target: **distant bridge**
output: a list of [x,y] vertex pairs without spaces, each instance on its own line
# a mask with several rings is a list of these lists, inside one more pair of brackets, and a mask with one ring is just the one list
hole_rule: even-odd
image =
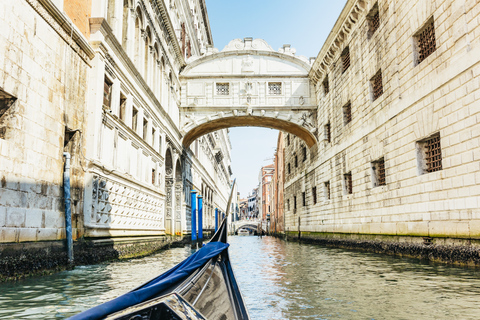
[[258,227],[260,224],[263,233],[265,234],[266,232],[266,226],[263,225],[261,220],[242,220],[238,221],[234,221],[233,224],[232,231],[233,229],[235,234],[238,234],[238,230],[243,228],[249,230],[251,234],[257,234],[258,228],[260,227]]

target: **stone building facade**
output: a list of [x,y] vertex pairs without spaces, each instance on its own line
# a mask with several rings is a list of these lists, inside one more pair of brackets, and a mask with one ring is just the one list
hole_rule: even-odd
[[280,131],[278,137],[276,151],[274,157],[274,169],[273,178],[271,183],[272,201],[272,210],[270,224],[270,231],[274,234],[280,234],[285,232],[284,225],[284,203],[285,165],[284,157],[285,155],[285,138],[284,132]]
[[317,120],[318,146],[306,148],[305,143],[294,136],[287,134],[285,138],[285,198],[286,230],[293,235],[308,238],[329,239],[334,238],[391,240],[405,242],[447,244],[468,244],[480,238],[480,82],[480,3],[476,1],[403,1],[383,0],[375,1],[349,0],[313,64],[310,75],[316,89],[318,103]]
[[0,2],[0,157],[1,161],[0,210],[0,231],[1,253],[6,254],[5,248],[25,249],[29,243],[38,248],[44,248],[56,243],[60,248],[65,237],[65,220],[63,192],[63,152],[71,153],[72,217],[74,239],[118,238],[146,236],[151,240],[157,237],[162,244],[168,235],[182,236],[190,231],[190,191],[195,188],[204,198],[205,227],[213,226],[215,207],[225,211],[230,189],[230,144],[227,129],[210,133],[195,140],[188,148],[183,146],[179,120],[180,90],[179,74],[189,57],[201,55],[213,42],[204,0],[134,1],[112,0],[79,1],[71,0],[9,0]]

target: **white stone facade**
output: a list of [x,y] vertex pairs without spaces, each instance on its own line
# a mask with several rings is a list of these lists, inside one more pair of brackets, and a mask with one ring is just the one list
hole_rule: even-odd
[[[286,154],[285,210],[287,230],[308,232],[456,238],[480,238],[480,22],[480,3],[476,1],[363,1],[349,0],[309,73],[315,85],[318,99],[318,147],[304,150],[305,143],[290,135],[285,138]],[[440,135],[441,170],[426,172],[425,140]],[[421,61],[421,34],[433,22],[436,48]],[[375,77],[380,73],[383,90],[375,92]],[[382,161],[385,171],[383,184],[377,170]],[[379,28],[371,27],[377,11],[379,18]],[[317,203],[313,201],[312,191],[315,186],[317,191]]]

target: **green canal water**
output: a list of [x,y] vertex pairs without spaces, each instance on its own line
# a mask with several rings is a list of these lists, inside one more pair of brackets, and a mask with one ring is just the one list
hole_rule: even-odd
[[[230,237],[230,254],[235,273],[249,310],[252,319],[480,319],[480,270],[442,265],[414,260],[353,251],[287,242],[269,237]],[[190,247],[172,249],[149,257],[127,261],[79,267],[73,270],[42,277],[31,278],[14,283],[0,284],[0,319],[62,319],[114,298],[163,272],[192,254]]]

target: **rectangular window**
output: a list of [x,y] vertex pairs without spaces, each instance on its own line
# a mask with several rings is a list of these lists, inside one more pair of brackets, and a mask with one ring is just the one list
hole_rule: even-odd
[[330,123],[327,123],[324,127],[324,140],[328,142],[329,144],[331,141],[331,136]]
[[295,153],[294,158],[295,169],[296,168],[298,167],[298,157]]
[[152,184],[155,185],[156,170],[154,169],[152,169]]
[[324,183],[324,194],[325,200],[329,200],[331,199],[330,182],[331,181],[328,181]]
[[436,50],[436,39],[435,34],[434,21],[433,16],[421,29],[415,36],[415,40],[417,49],[416,56],[417,59],[416,64],[420,64],[423,61],[429,56]]
[[294,210],[297,209],[297,203],[296,198],[298,197],[294,196],[293,198],[294,204]]
[[287,165],[287,170],[288,174],[291,174],[291,166],[289,162]]
[[155,128],[152,128],[152,134],[151,145],[154,146],[155,146],[155,140],[156,132]]
[[306,206],[306,192],[302,192],[302,202],[303,206]]
[[303,160],[304,163],[307,159],[307,149],[304,145],[302,148]]
[[372,78],[370,82],[371,82],[372,96],[372,101],[374,101],[378,98],[383,94],[382,74],[381,70],[379,70]]
[[104,87],[103,106],[106,108],[110,109],[111,105],[110,106],[111,102],[112,86],[113,83],[105,76],[104,81]]
[[353,187],[352,176],[351,172],[344,174],[344,181],[345,193],[348,194],[352,194],[353,192]]
[[268,91],[270,95],[281,95],[282,91],[282,83],[280,82],[269,82],[268,85]]
[[132,110],[132,130],[135,132],[137,132],[138,120],[138,111],[137,109],[133,107]]
[[287,134],[287,146],[291,145],[290,144],[290,136],[291,135]]
[[216,94],[219,95],[229,95],[229,83],[216,83]]
[[290,199],[287,199],[287,210],[290,211]]
[[417,151],[419,167],[420,174],[428,173],[442,170],[442,159],[440,139],[440,134],[435,134],[426,139],[422,141],[417,142]]
[[127,100],[125,96],[121,93],[120,96],[120,104],[119,113],[119,117],[124,123],[126,120],[126,100]]
[[386,185],[385,169],[385,165],[384,158],[379,159],[379,160],[372,162],[371,167],[372,165],[372,177],[373,187],[382,186]]
[[367,16],[368,25],[369,29],[368,34],[368,38],[370,39],[379,27],[380,23],[379,10],[378,6],[378,2],[377,2],[370,11]]
[[15,102],[17,99],[4,91],[0,89],[0,139],[5,139],[6,137],[6,132],[11,118],[9,115],[13,114],[14,108],[12,108],[12,106]]
[[348,102],[343,108],[344,125],[346,125],[351,122],[352,118],[351,107],[351,102]]
[[148,120],[144,118],[143,121],[143,139],[145,140],[147,139],[148,131]]
[[323,88],[325,96],[326,95],[329,93],[329,85],[328,76],[326,76],[322,83]]
[[313,204],[315,205],[317,202],[317,189],[318,188],[314,187],[312,189],[312,194]]
[[346,47],[342,53],[341,55],[342,65],[342,73],[343,73],[349,68],[350,64],[350,56],[349,47]]

